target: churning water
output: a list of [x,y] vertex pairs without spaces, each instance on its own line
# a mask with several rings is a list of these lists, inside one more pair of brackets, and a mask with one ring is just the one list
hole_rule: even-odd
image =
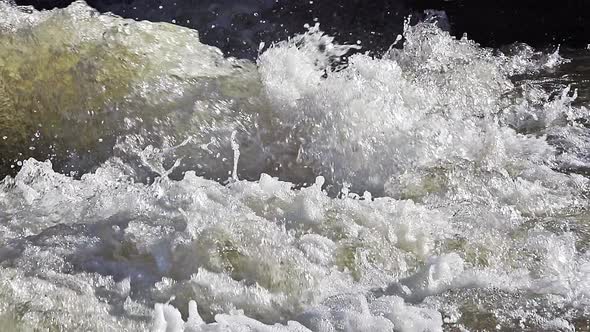
[[574,87],[584,88],[585,78],[560,73],[574,64],[556,52],[540,53],[523,44],[503,51],[484,49],[466,38],[457,40],[431,23],[407,25],[400,42],[379,58],[357,53],[341,60],[354,47],[338,45],[315,25],[306,33],[273,45],[262,45],[256,62],[226,58],[217,49],[200,43],[196,31],[162,23],[136,22],[94,12],[80,1],[65,9],[41,12],[0,3],[0,167],[7,176],[0,184],[0,322],[1,330],[96,331],[366,331],[589,330],[590,307],[590,215],[588,205],[590,158],[590,112]]

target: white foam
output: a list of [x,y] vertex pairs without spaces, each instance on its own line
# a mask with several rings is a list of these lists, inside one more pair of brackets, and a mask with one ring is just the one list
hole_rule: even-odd
[[[534,329],[571,328],[575,318],[587,317],[590,304],[588,237],[586,232],[588,179],[554,170],[564,161],[585,163],[579,156],[560,156],[545,134],[578,132],[569,142],[586,142],[578,127],[567,120],[587,112],[571,105],[572,97],[567,91],[552,101],[541,89],[516,87],[508,76],[542,64],[494,54],[465,39],[457,40],[428,23],[406,28],[404,48],[375,59],[361,54],[351,56],[344,67],[335,60],[351,48],[337,45],[315,26],[306,34],[269,47],[260,57],[257,69],[266,106],[242,111],[229,99],[206,105],[196,100],[194,114],[213,117],[201,127],[194,127],[196,140],[150,146],[140,134],[118,141],[119,154],[78,180],[53,172],[51,163],[27,159],[17,176],[0,182],[0,314],[0,323],[12,329],[33,327],[63,329],[183,331],[441,331],[444,327],[473,328],[478,314],[494,317],[484,328],[515,327],[515,318]],[[225,174],[217,183],[189,170],[179,181],[168,177],[179,164],[165,162],[183,156],[205,164],[198,172],[210,178]],[[263,173],[269,157],[298,183],[283,181]],[[224,58],[194,59],[192,71],[217,71],[211,64]],[[183,55],[160,45],[169,65]],[[148,183],[136,181],[146,168],[159,178]],[[143,23],[133,27],[139,33],[154,26]],[[256,181],[243,180],[242,174],[257,175]],[[88,29],[92,19],[79,14]],[[36,14],[39,20],[59,11]],[[233,171],[234,181],[221,184]],[[533,122],[538,129],[526,135]],[[99,20],[119,20],[99,15]]]

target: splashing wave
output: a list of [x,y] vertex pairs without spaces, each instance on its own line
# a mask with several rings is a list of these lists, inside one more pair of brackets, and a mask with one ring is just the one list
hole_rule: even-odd
[[[379,59],[364,54],[347,55],[354,46],[338,45],[315,25],[306,33],[261,50],[257,63],[223,57],[216,49],[199,43],[197,32],[165,24],[135,22],[96,13],[79,1],[66,9],[36,13],[0,3],[0,110],[3,163],[19,171],[0,182],[0,326],[7,329],[206,331],[228,330],[235,331],[439,331],[445,329],[576,329],[588,322],[590,302],[590,232],[587,209],[588,180],[581,170],[587,168],[587,107],[572,105],[577,95],[567,88],[549,92],[531,80],[514,80],[515,76],[556,67],[566,61],[557,54],[541,54],[523,46],[510,55],[482,48],[467,39],[456,40],[430,22],[405,27],[402,48],[393,47]],[[61,173],[76,170],[72,177]]]

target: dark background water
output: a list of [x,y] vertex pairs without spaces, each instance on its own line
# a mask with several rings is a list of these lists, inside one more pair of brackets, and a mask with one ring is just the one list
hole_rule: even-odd
[[[421,19],[428,15],[425,11],[430,9],[443,11],[449,22],[442,22],[454,35],[461,36],[465,33],[472,39],[485,46],[495,47],[516,42],[523,42],[536,47],[561,44],[573,48],[585,47],[590,41],[590,1],[582,0],[549,1],[523,0],[297,0],[87,0],[89,4],[103,12],[109,11],[124,17],[142,20],[171,22],[199,30],[205,43],[217,46],[229,55],[251,58],[256,56],[259,43],[277,41],[304,30],[304,24],[319,22],[323,30],[336,37],[341,42],[356,43],[359,39],[366,50],[378,53],[389,47],[401,31],[404,17],[411,14],[416,19]],[[67,6],[71,0],[15,0],[18,5],[31,5],[44,9]]]

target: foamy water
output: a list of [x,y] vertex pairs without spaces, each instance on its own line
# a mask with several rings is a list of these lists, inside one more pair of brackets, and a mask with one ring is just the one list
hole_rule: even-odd
[[[129,21],[91,11],[84,3],[77,3],[64,10],[29,13],[1,3],[0,39],[11,58],[0,58],[0,87],[18,82],[23,90],[4,89],[0,111],[21,107],[30,117],[0,114],[0,127],[14,146],[24,146],[37,160],[14,153],[9,158],[19,173],[0,182],[0,326],[3,330],[192,331],[303,331],[582,330],[587,329],[590,313],[590,230],[588,207],[588,150],[587,107],[574,103],[577,92],[557,85],[550,90],[536,80],[510,80],[515,75],[532,75],[561,66],[566,61],[557,53],[541,53],[524,46],[509,54],[481,48],[466,38],[458,40],[429,22],[406,27],[401,43],[378,58],[358,53],[340,61],[353,47],[338,45],[315,25],[307,33],[273,45],[262,45],[257,63],[223,57],[216,49],[199,43],[197,32],[171,25]],[[54,82],[30,61],[43,57],[58,65],[46,69],[65,85],[36,85],[29,82]],[[33,95],[39,106],[33,107],[14,96]],[[53,90],[69,98],[44,98]],[[52,168],[75,172],[69,177]]]

